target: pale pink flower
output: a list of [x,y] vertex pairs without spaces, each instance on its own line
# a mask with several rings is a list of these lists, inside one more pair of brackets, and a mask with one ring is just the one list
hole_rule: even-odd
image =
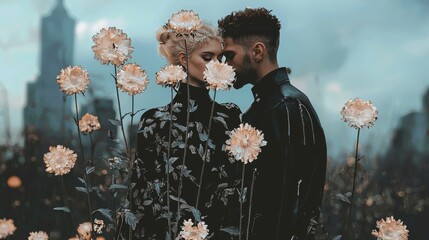
[[83,93],[86,89],[90,83],[88,73],[87,71],[82,69],[82,66],[76,66],[70,67],[70,66],[66,68],[61,70],[59,75],[57,76],[56,80],[60,87],[61,91],[68,95],[71,95],[77,93]]
[[7,237],[15,232],[16,228],[12,219],[7,219],[3,218],[5,219],[0,219],[0,239],[6,238]]
[[39,232],[30,232],[30,234],[28,238],[28,240],[48,240],[49,238],[47,233],[42,231],[37,231]]
[[124,64],[127,60],[131,58],[131,53],[135,50],[131,45],[131,40],[122,30],[115,27],[109,27],[108,29],[102,28],[99,33],[93,36],[93,42],[96,44],[91,48],[95,54],[95,58],[99,60],[103,64],[108,64],[110,63],[117,66]]
[[202,23],[198,15],[191,10],[182,10],[172,15],[168,22],[168,26],[173,32],[181,34],[190,34],[199,29],[202,25]]
[[186,81],[187,74],[184,71],[182,66],[178,65],[174,65],[170,64],[170,65],[163,67],[160,71],[156,73],[156,83],[160,85],[165,87],[170,86],[174,87],[178,85],[180,81]]
[[226,150],[228,150],[230,155],[234,157],[237,161],[241,161],[245,164],[249,163],[257,159],[258,156],[261,151],[261,147],[265,146],[267,143],[264,139],[263,133],[250,125],[246,123],[244,124],[240,124],[238,128],[234,129],[230,134],[230,138],[226,142]]
[[94,131],[99,130],[101,127],[100,123],[97,116],[92,115],[88,113],[86,113],[79,121],[79,130],[83,133],[90,133]]
[[105,225],[103,220],[102,220],[95,218],[94,223],[94,231],[99,234],[103,233],[102,232],[102,228],[103,229]]
[[378,238],[376,239],[378,240],[408,240],[408,235],[409,231],[406,229],[406,225],[403,225],[403,222],[400,220],[395,220],[392,215],[392,217],[387,217],[386,220],[382,219],[376,222],[376,226],[378,229],[378,231],[374,230],[372,231],[372,235]]
[[149,83],[147,79],[147,75],[145,70],[142,70],[138,64],[132,63],[124,65],[118,72],[117,75],[117,86],[121,91],[126,92],[130,95],[135,95],[144,91]]
[[206,64],[206,68],[204,72],[203,71],[204,76],[204,80],[206,80],[208,89],[225,90],[229,90],[235,80],[235,72],[233,67],[225,63],[222,63],[218,61],[211,60],[210,62]]
[[50,146],[49,148],[50,152],[44,154],[44,161],[46,165],[46,172],[53,173],[56,175],[63,175],[69,173],[74,166],[77,159],[77,154],[74,153],[74,151],[61,145],[57,145],[56,147]]
[[84,240],[91,240],[91,235],[92,227],[91,222],[86,222],[79,224],[79,225],[77,229],[77,233],[78,232],[80,238]]
[[359,98],[354,98],[356,99],[347,101],[345,105],[340,112],[342,116],[342,121],[347,122],[350,127],[359,128],[365,127],[369,127],[373,126],[378,117],[378,110],[372,105],[371,101],[364,101]]
[[203,222],[198,223],[197,226],[193,226],[193,223],[191,219],[187,220],[185,220],[182,227],[181,226],[182,231],[179,233],[179,237],[180,237],[186,240],[204,240],[208,235],[209,231],[206,224]]

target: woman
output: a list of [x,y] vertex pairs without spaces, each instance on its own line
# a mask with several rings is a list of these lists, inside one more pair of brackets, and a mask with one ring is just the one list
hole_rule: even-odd
[[[222,51],[222,41],[217,30],[204,23],[201,28],[195,32],[193,37],[187,38],[188,60],[186,57],[184,40],[176,38],[175,34],[164,28],[160,29],[157,34],[160,54],[166,58],[170,64],[181,65],[184,69],[189,68],[190,110],[187,150],[185,166],[182,166],[184,156],[187,107],[187,88],[186,83],[181,83],[177,93],[172,102],[174,116],[170,116],[170,104],[162,107],[150,109],[142,115],[139,127],[137,145],[137,157],[132,179],[132,198],[131,202],[132,210],[140,219],[133,233],[133,239],[166,239],[166,233],[169,231],[167,217],[171,217],[171,239],[180,232],[184,220],[192,219],[195,224],[199,214],[195,210],[199,181],[203,162],[202,158],[207,139],[210,114],[212,102],[203,77],[205,66],[209,61],[219,59]],[[207,156],[198,209],[201,214],[201,218],[208,226],[212,239],[219,239],[219,230],[223,222],[224,211],[233,185],[228,177],[235,174],[235,163],[229,159],[223,148],[229,132],[240,124],[240,110],[234,103],[221,104],[215,103]],[[170,208],[168,212],[166,180],[167,159],[170,119],[173,119],[170,155]],[[179,182],[183,170],[181,200],[180,207],[181,211],[180,220],[176,219]],[[174,229],[178,229],[175,235]]]

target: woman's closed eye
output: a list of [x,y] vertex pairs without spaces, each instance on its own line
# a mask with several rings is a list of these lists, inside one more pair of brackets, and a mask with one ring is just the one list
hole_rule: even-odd
[[213,54],[205,54],[201,56],[204,61],[208,62],[215,59]]

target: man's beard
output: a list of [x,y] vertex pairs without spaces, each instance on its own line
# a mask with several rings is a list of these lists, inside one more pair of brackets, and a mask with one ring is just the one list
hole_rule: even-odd
[[236,72],[237,78],[233,86],[235,89],[239,89],[243,87],[245,85],[252,82],[256,76],[256,71],[253,67],[252,69],[251,63],[250,56],[247,54],[243,57],[241,70]]

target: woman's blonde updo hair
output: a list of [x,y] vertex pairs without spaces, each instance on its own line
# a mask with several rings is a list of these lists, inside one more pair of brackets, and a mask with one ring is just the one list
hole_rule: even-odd
[[[176,37],[176,33],[169,31],[165,25],[162,28],[158,30],[156,37],[159,43],[158,52],[167,59],[170,64],[180,65],[179,56],[180,53],[185,53],[185,44],[182,38]],[[188,53],[190,55],[198,48],[212,39],[219,40],[223,46],[223,42],[218,29],[211,26],[203,22],[201,27],[198,30],[194,31],[193,36],[186,38],[186,41]]]

